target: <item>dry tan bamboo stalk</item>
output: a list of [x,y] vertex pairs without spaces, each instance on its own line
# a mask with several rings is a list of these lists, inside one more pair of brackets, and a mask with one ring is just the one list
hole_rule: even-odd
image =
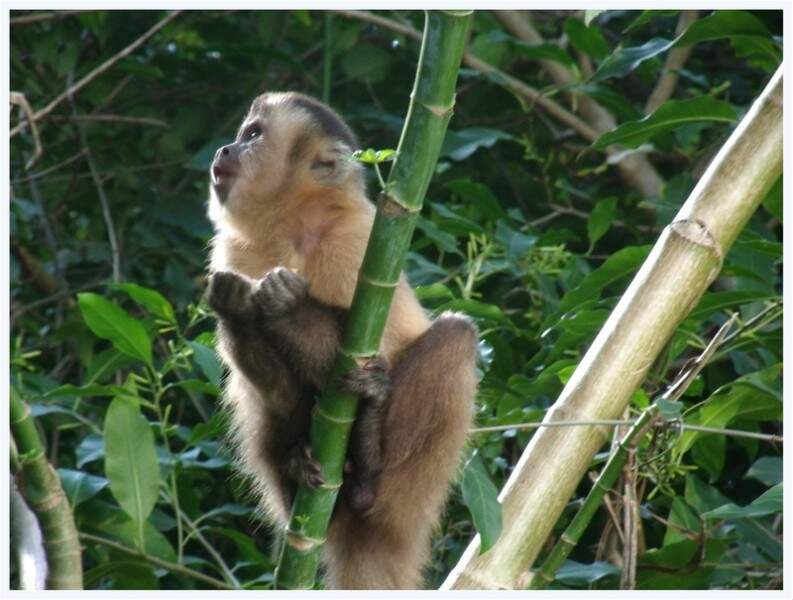
[[[599,333],[553,407],[546,414],[545,421],[615,419],[621,414],[659,352],[717,275],[726,252],[782,171],[782,70],[781,66],[709,167],[671,224],[665,229],[646,260]],[[589,466],[594,453],[608,440],[607,428],[594,426],[570,428],[542,428],[536,433],[522,455],[499,497],[503,505],[503,531],[496,545],[480,556],[478,536],[473,540],[441,589],[511,589],[525,587],[530,579],[529,570],[553,526]]]

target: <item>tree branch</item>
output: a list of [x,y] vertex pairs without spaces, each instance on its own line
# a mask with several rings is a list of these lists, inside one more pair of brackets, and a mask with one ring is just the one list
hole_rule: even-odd
[[[629,186],[635,189],[644,197],[652,197],[660,195],[663,184],[663,180],[654,167],[642,154],[629,153],[616,163],[620,175]],[[604,108],[588,95],[568,92],[573,104],[586,122],[600,134],[615,129],[617,125],[615,118]],[[546,42],[533,25],[527,11],[511,11],[494,11],[494,13],[511,33],[524,42],[535,45]],[[545,59],[538,62],[554,81],[556,85],[562,88],[568,87],[576,83],[573,73],[563,65],[555,61]]]
[[[693,45],[673,47],[668,53],[662,70],[662,74],[647,101],[644,110],[645,114],[649,114],[673,96],[679,78],[677,71],[683,67],[692,53]],[[699,11],[695,10],[681,11],[676,30],[675,35],[679,36],[687,29],[690,24],[697,20]]]
[[43,108],[32,115],[27,122],[23,122],[11,129],[9,137],[14,138],[28,123],[33,123],[48,115],[51,111],[69,97],[73,96],[80,90],[97,77],[105,72],[122,59],[130,54],[180,14],[182,10],[175,10],[170,13],[133,42],[115,55],[90,72],[78,81],[71,85],[62,93]]

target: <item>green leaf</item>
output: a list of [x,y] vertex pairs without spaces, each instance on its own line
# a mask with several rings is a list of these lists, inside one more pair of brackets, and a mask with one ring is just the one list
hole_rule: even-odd
[[606,57],[592,77],[592,81],[601,81],[608,78],[624,76],[633,71],[644,62],[666,51],[674,45],[675,41],[662,38],[654,38],[641,46],[624,48],[619,48]]
[[601,14],[607,12],[606,10],[585,10],[584,19],[585,24],[588,26]]
[[574,18],[565,20],[564,31],[574,48],[580,52],[585,54],[597,60],[603,59],[609,52],[609,47],[598,27],[585,25],[582,21]]
[[131,357],[139,359],[148,364],[152,364],[151,342],[142,323],[132,317],[124,310],[97,294],[86,292],[78,294],[78,304],[84,320],[93,333],[99,337],[111,341],[115,348]]
[[765,456],[757,460],[749,469],[743,477],[747,479],[751,478],[761,482],[769,487],[782,483],[782,471],[783,467],[781,457],[769,456]]
[[498,306],[474,300],[456,299],[443,305],[437,310],[450,310],[463,312],[473,317],[497,321],[501,321],[507,319],[503,312]]
[[481,127],[473,127],[455,131],[447,131],[443,144],[441,152],[441,156],[448,157],[455,161],[461,161],[466,159],[480,148],[489,148],[494,146],[498,142],[504,140],[511,141],[515,139],[511,134],[499,130]]
[[461,484],[463,499],[471,514],[475,527],[481,538],[480,554],[484,553],[494,545],[500,535],[502,527],[502,507],[498,500],[498,490],[492,482],[476,450],[464,466]]
[[702,514],[703,517],[711,519],[732,519],[755,518],[782,512],[782,484],[780,483],[771,488],[747,506],[743,507],[730,503]]
[[783,180],[781,174],[780,176],[769,191],[764,199],[763,204],[764,208],[781,222],[783,221]]
[[676,41],[676,45],[683,46],[711,40],[728,39],[739,57],[748,57],[759,61],[758,66],[772,71],[781,61],[781,50],[762,21],[751,13],[743,10],[718,10],[707,17],[694,21]]
[[391,68],[392,58],[390,53],[377,46],[371,44],[363,43],[357,45],[350,51],[344,54],[341,63],[342,70],[346,76],[372,84],[385,80]]
[[555,578],[560,582],[569,585],[582,586],[599,580],[608,576],[618,576],[620,572],[619,568],[607,562],[599,561],[589,564],[584,564],[571,560],[567,560],[558,571]]
[[[112,401],[106,413],[104,430],[105,442],[105,472],[110,484],[111,491],[121,507],[141,528],[156,503],[160,484],[160,475],[152,430],[135,403],[125,398],[119,397]],[[143,543],[142,534],[138,541]]]
[[546,320],[546,327],[557,320],[559,316],[575,308],[585,301],[599,298],[601,290],[608,285],[625,277],[635,272],[646,258],[651,246],[633,246],[620,249],[611,256],[598,268],[591,272],[573,289],[564,296],[555,315]]
[[731,123],[736,119],[735,111],[730,104],[709,96],[700,97],[684,100],[669,100],[659,107],[650,115],[638,121],[633,121],[625,123],[613,130],[603,134],[592,144],[591,148],[604,148],[613,144],[620,144],[629,148],[634,148],[660,134],[672,131],[686,124],[697,122],[720,122]]
[[144,307],[150,312],[171,323],[175,323],[176,319],[174,311],[170,302],[157,291],[134,283],[111,284],[111,289],[117,289],[126,293],[136,302]]
[[498,199],[489,187],[483,184],[466,179],[456,179],[444,185],[463,200],[473,206],[482,217],[493,220],[502,219],[506,219],[507,215]]
[[193,341],[186,342],[193,351],[195,361],[198,365],[211,384],[218,388],[220,387],[220,382],[222,373],[222,369],[215,350],[201,343]]
[[616,216],[617,204],[617,200],[614,196],[599,201],[594,207],[587,221],[587,231],[590,244],[590,249],[594,247],[596,243],[610,228]]
[[634,21],[629,24],[624,31],[624,34],[632,30],[650,22],[657,17],[671,16],[681,12],[678,10],[644,10]]
[[682,497],[677,496],[673,499],[668,518],[669,525],[666,530],[663,541],[664,546],[676,543],[687,539],[686,530],[697,534],[700,530],[700,524],[699,519],[692,509],[688,505]]
[[109,481],[105,478],[92,475],[85,472],[69,469],[59,468],[58,471],[64,491],[68,498],[72,508],[96,495],[108,485]]

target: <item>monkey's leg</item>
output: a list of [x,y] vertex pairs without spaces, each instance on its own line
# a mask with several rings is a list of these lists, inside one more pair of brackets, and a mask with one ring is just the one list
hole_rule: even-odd
[[392,386],[383,423],[383,466],[373,507],[365,519],[348,510],[336,518],[329,533],[327,555],[329,585],[338,589],[363,588],[392,588],[413,589],[421,586],[421,570],[429,556],[431,532],[439,517],[457,467],[473,414],[475,391],[476,328],[466,317],[447,313],[438,318],[427,331],[404,350],[396,360],[390,374]]
[[387,363],[381,357],[369,361],[360,368],[354,370],[346,376],[342,382],[342,389],[359,397],[361,401],[356,419],[351,435],[348,454],[351,471],[346,477],[342,490],[348,503],[353,510],[363,515],[369,511],[374,503],[378,479],[382,469],[382,429],[391,383],[387,371]]

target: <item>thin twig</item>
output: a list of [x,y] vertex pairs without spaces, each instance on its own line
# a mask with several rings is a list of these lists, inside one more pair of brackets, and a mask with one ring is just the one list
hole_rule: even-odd
[[160,119],[148,117],[138,117],[121,115],[105,114],[90,114],[88,115],[67,116],[55,115],[49,118],[53,120],[75,120],[101,122],[109,122],[147,125],[165,128],[169,127],[168,123]]
[[80,151],[66,159],[52,166],[24,177],[11,180],[11,184],[14,185],[25,183],[42,177],[74,162],[84,156],[85,152],[82,148]]
[[[507,431],[515,429],[524,430],[536,429],[542,427],[564,427],[587,426],[609,426],[632,425],[636,421],[630,420],[593,420],[589,421],[563,421],[541,422],[529,422],[507,425],[492,426],[470,429],[469,434],[492,433]],[[714,428],[671,421],[660,421],[660,424],[686,430],[725,435],[732,437],[742,437],[771,442],[783,442],[783,436],[771,434],[765,434],[733,429]]]
[[[491,77],[495,81],[530,102],[538,105],[561,122],[570,127],[587,140],[594,141],[599,135],[598,131],[550,98],[546,96],[540,91],[478,58],[469,52],[463,54],[463,63],[469,67]],[[402,34],[420,41],[423,35],[417,30],[388,18],[373,14],[367,11],[349,10],[333,10],[337,14],[371,23]]]
[[[81,144],[84,150],[91,175],[97,190],[107,231],[109,243],[111,249],[112,281],[117,284],[121,281],[120,252],[109,203],[102,182],[100,178],[88,142],[83,125],[78,118],[75,122]],[[69,99],[72,106],[72,114],[77,117],[77,111],[73,96],[70,96]],[[73,78],[73,72],[69,72],[69,79]],[[74,86],[70,86],[70,90]]]
[[28,122],[32,123],[46,116],[57,106],[68,98],[73,96],[86,85],[130,54],[156,33],[164,27],[180,14],[182,10],[175,10],[170,13],[133,42],[111,58],[68,87],[65,91],[58,96],[47,105],[35,113],[25,122],[19,124],[10,131],[10,138],[16,136]]
[[31,131],[34,143],[34,151],[30,158],[25,162],[25,170],[30,169],[42,154],[43,150],[40,140],[38,129],[35,123],[35,118],[29,103],[24,94],[20,92],[11,91],[9,97],[10,103],[19,106],[25,115],[26,122],[30,124]]
[[68,17],[79,13],[92,12],[89,10],[62,10],[64,11],[41,12],[36,12],[32,14],[28,14],[21,16],[12,18],[8,21],[10,26],[24,25]]
[[105,538],[86,533],[80,533],[79,536],[84,541],[103,545],[118,551],[143,560],[172,572],[181,574],[206,583],[218,589],[230,590],[234,588],[222,581],[180,564],[164,560],[152,555],[147,554],[135,549]]

